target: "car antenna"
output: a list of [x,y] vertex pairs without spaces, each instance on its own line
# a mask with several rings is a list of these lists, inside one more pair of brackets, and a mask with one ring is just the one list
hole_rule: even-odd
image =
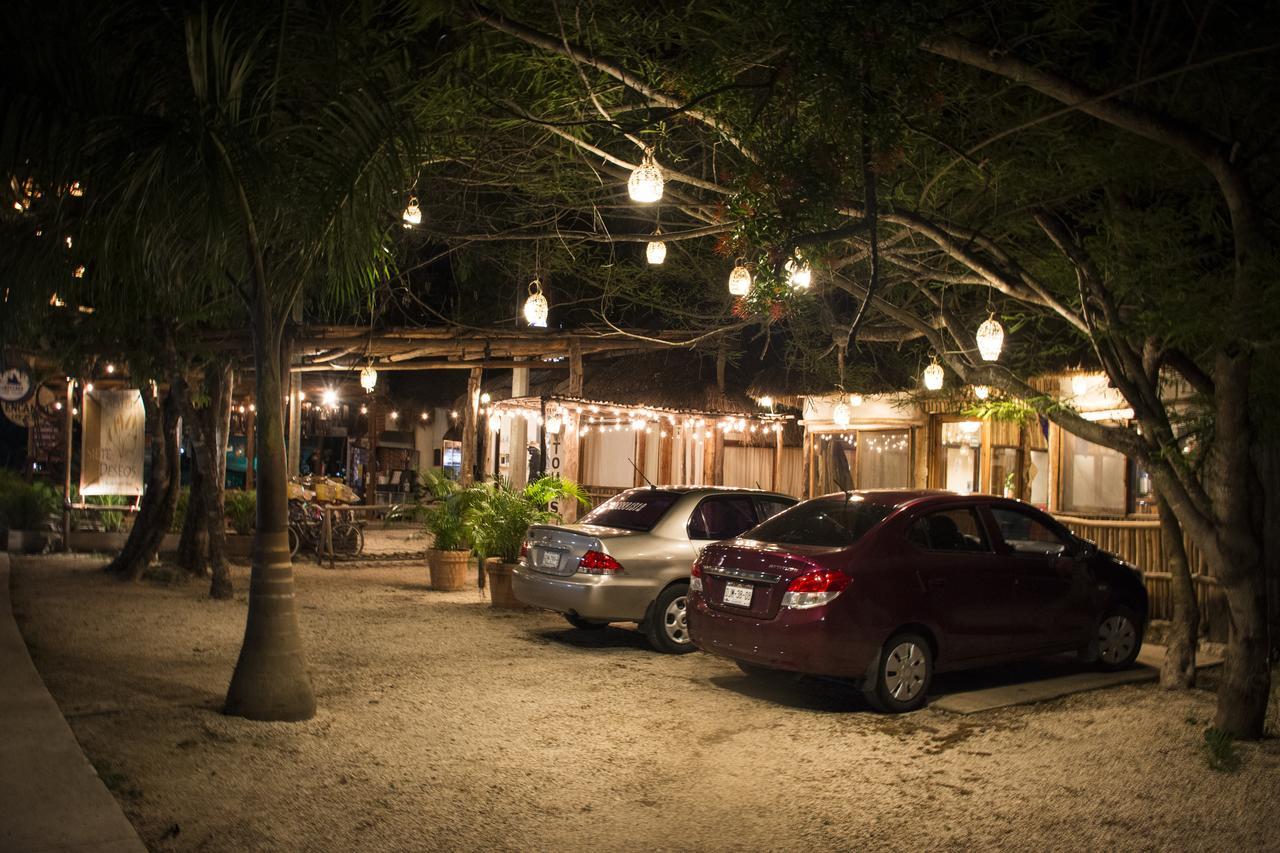
[[627,461],[628,461],[636,472],[645,482],[650,489],[656,488],[655,486],[638,466],[634,462],[630,457]]

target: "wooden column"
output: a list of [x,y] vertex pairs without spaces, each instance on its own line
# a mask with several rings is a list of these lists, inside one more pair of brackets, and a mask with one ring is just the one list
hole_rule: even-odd
[[812,497],[813,489],[812,453],[813,445],[813,437],[806,427],[802,441],[802,468],[801,499],[808,499]]
[[473,485],[476,464],[477,438],[477,427],[479,416],[479,404],[482,368],[472,368],[469,373],[466,397],[463,414],[463,425],[460,482],[463,486]]
[[[579,483],[580,447],[582,439],[580,431],[581,415],[563,408],[561,434],[557,437],[561,444],[561,462],[559,470],[551,473],[558,473],[564,479]],[[583,509],[574,501],[569,501],[559,509],[566,522],[575,520]]]
[[658,481],[662,484],[672,484],[673,451],[674,443],[674,426],[669,424],[670,428],[665,428],[660,425],[659,444]]
[[784,448],[784,435],[782,430],[775,431],[775,451],[772,469],[771,484],[770,488],[777,492],[779,488]]
[[569,374],[568,395],[581,398],[583,385],[583,369],[581,347],[579,339],[575,337],[570,339],[569,364]]
[[[512,417],[510,434],[508,473],[512,483],[517,488],[523,488],[529,479],[528,462],[528,420],[522,416]],[[512,375],[512,398],[527,397],[529,386],[529,368],[513,368]]]
[[632,430],[635,437],[633,459],[634,464],[633,485],[638,487],[645,484],[644,475],[646,464],[648,437],[644,430]]

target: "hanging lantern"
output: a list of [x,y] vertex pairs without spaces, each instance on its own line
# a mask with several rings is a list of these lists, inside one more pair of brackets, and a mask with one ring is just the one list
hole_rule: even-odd
[[926,390],[933,391],[939,390],[943,387],[944,377],[944,372],[942,366],[935,360],[924,370],[923,377],[923,383]]
[[337,392],[333,389],[325,389],[322,393],[322,404],[327,408],[334,408],[337,404]]
[[421,224],[422,216],[417,197],[411,195],[408,203],[402,215],[405,229]]
[[561,418],[559,414],[551,414],[545,422],[545,429],[548,434],[556,435],[561,432],[563,425]]
[[362,369],[359,375],[359,383],[366,393],[371,393],[376,386],[378,377],[378,371],[371,366],[373,365],[368,365]]
[[[647,243],[646,250],[646,256],[647,262],[651,265],[660,265],[664,262],[667,251],[665,242],[660,239],[655,239]],[[660,229],[655,232],[654,237],[657,238],[661,236]]]
[[864,399],[861,394],[854,393],[849,396],[849,404],[854,407],[859,407],[863,405]]
[[835,424],[840,427],[848,427],[851,422],[851,411],[849,406],[842,397],[833,409],[832,415],[832,419]]
[[752,282],[751,272],[744,266],[739,264],[732,269],[728,283],[728,288],[731,295],[738,296],[745,296],[749,292]]
[[646,153],[641,163],[631,174],[628,181],[628,190],[631,200],[640,203],[653,203],[659,201],[663,195],[664,180],[661,168],[657,165],[651,153]]
[[788,283],[795,290],[807,290],[811,283],[812,270],[809,264],[798,253],[784,264],[784,268],[788,275]]
[[990,392],[990,388],[985,385],[977,385],[973,390],[975,398],[979,400],[984,400],[988,399]]
[[1090,385],[1089,378],[1082,374],[1075,374],[1071,380],[1071,385],[1073,393],[1077,397],[1082,396],[1088,392]]
[[976,334],[976,341],[981,356],[984,361],[996,361],[1001,353],[1004,336],[1004,331],[1002,325],[992,315],[980,325]]
[[546,328],[549,311],[549,304],[543,293],[540,280],[535,279],[528,286],[529,295],[525,303],[523,311],[525,319],[531,327]]

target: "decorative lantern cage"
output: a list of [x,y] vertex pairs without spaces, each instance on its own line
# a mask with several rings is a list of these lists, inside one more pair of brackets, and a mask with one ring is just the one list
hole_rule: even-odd
[[987,400],[990,394],[990,388],[985,385],[978,385],[973,388],[973,392],[976,399],[980,400]]
[[545,421],[545,429],[548,434],[556,435],[560,433],[563,427],[563,423],[560,414],[550,414]]
[[646,246],[646,260],[651,265],[659,265],[663,264],[667,253],[666,243],[660,239],[661,233],[660,229],[654,233],[654,239],[648,242]]
[[863,395],[856,393],[849,395],[849,402],[852,407],[861,407],[864,402]]
[[832,419],[835,424],[840,427],[848,427],[852,420],[850,407],[842,397],[838,403],[834,406],[832,413]]
[[549,311],[549,304],[543,293],[540,280],[534,279],[528,286],[529,295],[524,305],[523,313],[528,324],[532,327],[546,328]]
[[738,296],[746,296],[750,289],[752,282],[752,277],[750,271],[740,263],[733,268],[729,277],[728,284],[728,288],[731,295]]
[[359,383],[366,393],[372,393],[376,386],[378,378],[378,371],[370,364],[363,368],[359,375]]
[[646,153],[641,163],[631,174],[628,181],[628,190],[631,200],[638,203],[653,203],[661,200],[663,194],[664,180],[662,171],[655,161],[651,152]]
[[926,390],[933,391],[939,390],[943,387],[944,379],[944,371],[941,365],[935,360],[923,371],[923,383]]
[[421,224],[422,219],[422,213],[419,206],[418,197],[411,195],[408,203],[402,214],[405,229]]
[[1004,336],[1004,331],[1002,325],[992,315],[980,325],[976,334],[976,340],[980,355],[984,361],[996,361],[1001,353]]
[[797,252],[796,255],[785,263],[784,268],[788,275],[788,284],[795,290],[807,290],[811,284],[812,272],[810,265]]

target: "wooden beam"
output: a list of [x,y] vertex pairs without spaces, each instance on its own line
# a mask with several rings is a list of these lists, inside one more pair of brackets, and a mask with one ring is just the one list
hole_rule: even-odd
[[775,434],[775,451],[773,461],[771,479],[771,489],[775,491],[779,490],[779,483],[781,476],[781,470],[784,446],[783,434],[783,430],[778,430]]
[[568,390],[569,396],[582,397],[583,379],[583,371],[581,343],[576,337],[570,340],[569,357],[569,385]]

